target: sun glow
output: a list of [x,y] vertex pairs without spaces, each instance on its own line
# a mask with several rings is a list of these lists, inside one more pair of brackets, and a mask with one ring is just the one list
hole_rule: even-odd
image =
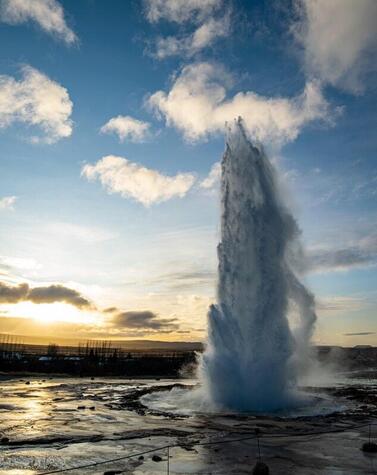
[[97,324],[99,319],[98,315],[92,312],[82,311],[71,305],[62,303],[46,304],[36,304],[29,302],[22,302],[13,306],[12,310],[9,314],[13,313],[18,316],[21,315],[24,317],[32,319],[40,323],[46,324],[60,322],[70,323],[93,324]]

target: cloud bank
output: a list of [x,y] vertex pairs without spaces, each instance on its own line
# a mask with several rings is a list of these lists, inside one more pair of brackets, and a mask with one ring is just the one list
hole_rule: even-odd
[[205,62],[186,65],[173,82],[170,91],[166,92],[160,90],[150,96],[147,103],[159,118],[163,118],[168,126],[173,126],[183,133],[186,140],[195,141],[206,137],[211,134],[223,131],[225,123],[241,115],[245,125],[252,137],[263,142],[270,141],[280,145],[293,140],[297,137],[301,129],[309,123],[316,120],[325,120],[330,121],[331,117],[328,104],[322,95],[320,87],[316,82],[309,82],[301,94],[292,98],[268,98],[252,92],[240,92],[227,100],[227,88],[231,82],[231,76],[220,66]]
[[41,29],[54,37],[64,41],[66,44],[71,44],[77,41],[76,35],[67,25],[64,16],[64,12],[62,7],[58,1],[54,0],[1,0],[0,9],[0,17],[2,21],[13,25],[25,23],[29,21],[35,22]]
[[18,81],[12,77],[4,75],[0,75],[0,128],[6,128],[14,123],[19,122],[38,127],[42,130],[43,136],[35,136],[30,139],[34,142],[40,142],[53,143],[63,138],[69,137],[72,133],[72,121],[70,118],[73,106],[72,102],[66,89],[36,69],[29,66],[22,67],[23,78]]
[[5,304],[13,304],[25,301],[29,301],[38,304],[47,304],[61,302],[69,304],[81,309],[89,309],[93,308],[91,302],[85,298],[77,291],[59,284],[31,288],[27,283],[22,283],[16,286],[11,286],[3,282],[0,282],[0,303]]
[[174,176],[170,176],[164,175],[156,170],[150,169],[136,163],[131,162],[125,158],[117,156],[110,155],[104,157],[93,165],[88,164],[83,167],[81,174],[89,180],[94,180],[98,179],[105,189],[110,193],[118,193],[125,198],[131,198],[141,203],[145,206],[149,206],[155,203],[163,202],[176,197],[184,197],[194,184],[195,176],[188,173],[180,173]]
[[101,133],[115,133],[118,137],[121,142],[127,139],[133,142],[143,142],[147,137],[149,133],[150,125],[149,123],[138,120],[129,116],[123,116],[119,115],[116,117],[112,118],[105,124],[100,129]]

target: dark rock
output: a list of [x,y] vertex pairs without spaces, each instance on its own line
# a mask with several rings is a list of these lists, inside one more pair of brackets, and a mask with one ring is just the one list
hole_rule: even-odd
[[377,453],[377,444],[372,442],[368,442],[363,444],[361,450],[365,452],[372,453]]
[[269,470],[268,466],[264,463],[260,461],[258,461],[254,467],[252,473],[254,475],[269,475]]
[[30,381],[28,381],[24,383],[27,385],[30,385]]
[[139,461],[144,460],[144,455],[143,457],[142,455],[138,457],[138,460],[141,460]]
[[153,454],[152,459],[154,462],[158,462],[162,461],[162,458],[158,455],[154,455]]
[[122,471],[118,470],[110,470],[105,472],[104,471],[104,475],[115,475],[123,473]]
[[91,409],[92,411],[96,409],[95,406],[93,406],[89,407],[90,411]]
[[85,410],[86,408],[86,406],[84,405],[80,405],[82,406],[78,406],[77,409],[80,410]]
[[3,445],[5,445],[9,443],[9,438],[7,437],[2,437],[0,440],[0,444]]

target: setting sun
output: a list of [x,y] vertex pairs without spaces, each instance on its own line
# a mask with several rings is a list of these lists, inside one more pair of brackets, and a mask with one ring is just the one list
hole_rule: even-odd
[[44,304],[36,304],[29,302],[22,302],[9,308],[9,315],[22,315],[25,317],[46,325],[59,322],[80,324],[97,324],[100,318],[97,314],[90,312],[82,311],[71,305],[62,303]]

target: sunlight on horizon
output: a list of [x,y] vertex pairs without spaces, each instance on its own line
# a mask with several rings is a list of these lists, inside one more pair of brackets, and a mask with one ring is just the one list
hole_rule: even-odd
[[68,323],[97,324],[101,322],[101,317],[96,313],[80,310],[73,306],[65,303],[41,304],[35,304],[31,302],[22,302],[15,305],[9,306],[9,317],[20,315],[33,320],[39,323],[48,324],[60,322]]

